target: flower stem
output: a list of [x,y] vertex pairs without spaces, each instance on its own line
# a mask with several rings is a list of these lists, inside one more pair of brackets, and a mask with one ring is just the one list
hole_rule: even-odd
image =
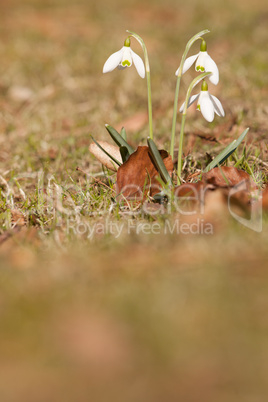
[[144,57],[146,74],[147,83],[148,101],[148,109],[149,129],[149,135],[152,140],[153,138],[153,129],[152,108],[152,102],[151,87],[151,83],[150,68],[148,54],[147,49],[143,40],[140,36],[135,33],[128,30],[126,31],[139,42],[142,48],[144,53]]
[[152,140],[153,138],[153,128],[152,111],[152,104],[151,87],[150,70],[148,72],[146,68],[147,87],[148,97],[148,109],[149,127],[149,135]]
[[184,129],[186,117],[186,113],[182,115],[181,127],[180,131],[179,144],[178,161],[177,166],[177,173],[179,184],[181,184],[181,179],[182,161],[182,151],[183,147]]
[[184,51],[178,71],[177,78],[178,76],[177,81],[175,93],[174,104],[173,112],[172,129],[171,133],[170,154],[173,160],[174,157],[175,135],[176,128],[177,110],[178,106],[179,90],[183,67],[185,61],[188,53],[192,45],[199,39],[203,40],[202,35],[203,35],[209,32],[210,31],[206,29],[206,30],[201,31],[195,35],[188,41]]
[[177,114],[178,103],[179,93],[180,83],[181,79],[181,75],[178,75],[176,86],[174,102],[173,114],[172,127],[171,139],[170,148],[170,153],[172,160],[174,159],[174,155],[175,137],[176,126]]
[[190,97],[192,90],[194,87],[196,85],[203,79],[207,76],[211,74],[211,72],[206,72],[199,75],[194,79],[193,79],[188,88],[185,101],[183,110],[181,126],[179,143],[178,162],[177,174],[179,183],[181,183],[181,179],[182,161],[182,150],[183,146],[184,130],[185,123],[187,110]]

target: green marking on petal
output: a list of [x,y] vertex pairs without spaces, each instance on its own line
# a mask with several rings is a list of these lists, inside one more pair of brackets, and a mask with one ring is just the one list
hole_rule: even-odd
[[131,62],[127,60],[123,60],[125,61],[122,61],[121,65],[122,63],[122,66],[126,67],[124,66],[130,67],[131,66]]
[[199,103],[197,106],[197,110],[201,111]]
[[200,71],[201,69],[201,67],[200,66],[196,66],[196,71]]
[[201,65],[200,69],[203,73],[205,70],[206,69],[202,66]]

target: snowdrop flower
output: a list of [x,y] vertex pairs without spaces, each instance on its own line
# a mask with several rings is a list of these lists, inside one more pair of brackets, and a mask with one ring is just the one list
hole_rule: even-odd
[[145,69],[143,61],[140,56],[137,55],[130,47],[130,39],[128,38],[124,41],[124,46],[118,51],[112,54],[107,60],[104,65],[103,69],[103,73],[112,72],[116,67],[119,69],[124,69],[131,66],[133,62],[140,77],[143,78],[145,77]]
[[[208,122],[212,122],[214,119],[214,113],[224,118],[225,114],[225,113],[221,103],[218,98],[217,98],[209,93],[207,83],[203,80],[200,93],[192,96],[190,97],[187,108],[196,101],[197,101],[197,110],[200,110],[203,116]],[[184,108],[185,104],[185,102],[184,102],[180,109],[180,112],[182,112]]]
[[[193,64],[196,60],[195,66],[195,70],[199,72],[210,72],[212,73],[208,78],[212,84],[217,85],[219,81],[219,72],[218,68],[216,64],[210,56],[208,55],[206,42],[203,40],[200,47],[200,51],[198,54],[191,56],[185,60],[182,71],[183,75]],[[178,75],[179,69],[178,69],[175,74]]]

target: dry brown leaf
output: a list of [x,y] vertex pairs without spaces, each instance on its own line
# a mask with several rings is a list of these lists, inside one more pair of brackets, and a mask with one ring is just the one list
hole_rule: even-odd
[[13,227],[18,226],[22,226],[26,225],[26,220],[22,212],[16,209],[12,210],[11,211],[11,221],[13,225]]
[[[127,199],[136,200],[140,201],[145,199],[147,194],[152,196],[159,192],[161,188],[161,186],[157,178],[159,174],[153,162],[149,152],[149,148],[146,146],[139,146],[135,152],[131,155],[127,161],[119,167],[117,174],[117,194],[123,195]],[[159,150],[160,154],[169,173],[171,176],[173,169],[173,165],[171,157],[165,150]]]
[[268,186],[267,186],[262,193],[262,205],[264,210],[268,210]]
[[[175,187],[175,193],[176,197],[187,199],[192,203],[194,202],[205,203],[205,199],[207,204],[207,195],[213,190],[220,188],[225,189],[226,193],[225,196],[226,204],[228,200],[233,204],[234,203],[243,209],[247,209],[251,199],[251,192],[257,187],[249,175],[245,171],[232,167],[224,166],[220,168],[215,168],[208,172],[202,175],[202,180],[192,183],[185,183],[179,186]],[[238,188],[230,193],[228,189],[236,187]]]
[[[204,181],[197,181],[199,182],[189,183],[185,183],[181,185],[175,187],[175,195],[178,197],[195,197],[199,198],[198,193],[199,195],[201,191],[204,191],[204,186],[205,188],[206,184]],[[210,187],[214,188],[214,186],[212,184]]]
[[217,187],[232,187],[244,180],[250,182],[250,178],[249,174],[242,170],[232,167],[223,166],[221,167],[217,167],[212,169],[208,172],[207,173],[203,173],[202,178],[205,182],[215,185]]
[[[118,167],[118,165],[110,158],[93,142],[92,142],[89,147],[89,151],[105,166],[108,168],[113,171],[117,171]],[[109,142],[103,141],[98,141],[99,145],[112,156],[117,160],[122,163],[122,158],[120,152],[119,147],[108,143]]]

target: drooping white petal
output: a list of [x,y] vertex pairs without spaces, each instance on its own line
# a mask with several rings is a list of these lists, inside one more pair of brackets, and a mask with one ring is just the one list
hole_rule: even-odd
[[112,71],[118,66],[121,61],[124,47],[123,48],[116,52],[111,55],[107,60],[104,65],[103,69],[103,73],[111,72]]
[[[188,57],[185,61],[183,66],[182,73],[183,74],[193,65],[199,54],[198,52],[198,54]],[[175,74],[178,75],[179,69],[178,69]]]
[[123,52],[119,68],[120,70],[122,66],[123,68],[127,67],[131,67],[132,63],[132,51],[130,47],[128,46],[124,46],[123,48]]
[[215,113],[221,117],[224,117],[225,115],[225,113],[221,103],[218,98],[217,98],[214,96],[210,94],[209,95],[212,101],[214,107]]
[[131,51],[132,58],[137,71],[141,78],[144,78],[145,76],[145,68],[144,63],[141,57],[136,54],[132,49],[130,49]]
[[214,118],[214,107],[211,99],[210,98],[208,91],[201,91],[201,92],[198,104],[199,104],[200,108],[200,110],[203,116],[208,122],[212,122]]
[[207,51],[200,51],[197,59],[195,65],[195,70],[201,72],[199,71],[204,72],[205,70],[205,60],[207,55]]
[[207,54],[204,60],[204,65],[206,73],[207,72],[211,71],[213,73],[207,77],[212,84],[217,85],[219,81],[219,71],[217,66],[213,59]]
[[[200,92],[199,94],[193,95],[189,98],[189,100],[187,108],[193,104],[198,98],[200,96]],[[183,111],[185,105],[185,101],[181,106],[179,110],[180,112],[184,112]]]

